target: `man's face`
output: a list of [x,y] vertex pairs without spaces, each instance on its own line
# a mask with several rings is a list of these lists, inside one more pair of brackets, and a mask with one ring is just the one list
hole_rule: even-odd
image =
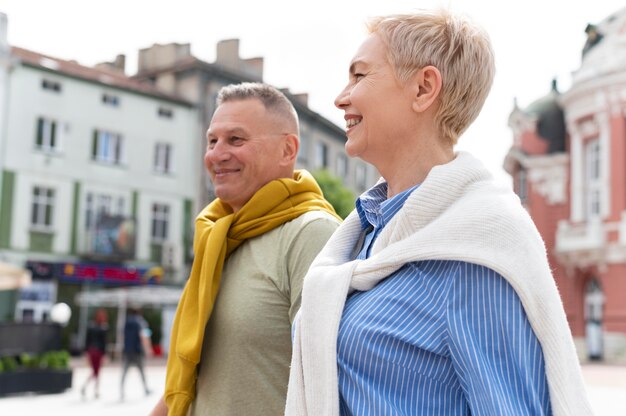
[[259,189],[272,180],[290,176],[290,168],[285,165],[284,150],[287,133],[281,130],[282,123],[277,123],[275,115],[267,112],[263,104],[257,99],[229,101],[219,106],[213,116],[207,135],[207,147],[204,159],[205,165],[212,180],[217,197],[227,204],[236,212],[242,208]]

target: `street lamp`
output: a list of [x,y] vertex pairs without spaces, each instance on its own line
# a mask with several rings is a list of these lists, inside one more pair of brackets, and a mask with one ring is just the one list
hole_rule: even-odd
[[66,326],[70,320],[72,312],[70,307],[66,303],[57,303],[53,305],[50,311],[50,317],[52,321],[61,325],[62,326]]

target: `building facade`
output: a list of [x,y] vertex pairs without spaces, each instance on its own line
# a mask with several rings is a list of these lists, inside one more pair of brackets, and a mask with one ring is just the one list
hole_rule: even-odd
[[[8,49],[9,58],[5,76],[3,125],[0,146],[0,260],[30,268],[35,285],[18,293],[15,319],[45,320],[51,305],[59,299],[71,303],[74,293],[87,286],[123,286],[185,281],[191,251],[193,218],[198,209],[195,204],[198,179],[197,171],[201,165],[192,142],[198,136],[196,108],[189,101],[133,80],[104,66],[92,68],[16,47]],[[10,318],[6,310],[0,319]]]
[[[215,109],[215,101],[220,88],[229,84],[243,82],[263,82],[263,58],[258,57],[246,59],[239,58],[239,39],[222,40],[217,44],[215,63],[209,63],[202,61],[191,55],[189,44],[178,44],[156,45],[139,51],[138,72],[133,78],[139,81],[151,84],[163,91],[181,96],[194,103],[199,110],[198,127],[204,133],[207,129]],[[342,179],[346,187],[358,195],[375,183],[380,176],[374,167],[360,160],[347,158],[344,147],[346,138],[344,129],[337,126],[308,107],[306,94],[293,94],[286,90],[283,90],[293,103],[299,116],[300,124],[300,145],[297,168],[304,168],[312,172],[323,169]],[[198,190],[198,203],[201,207],[214,198],[211,182],[203,168],[200,173],[202,181]],[[206,139],[202,133],[198,138],[196,146],[199,154],[203,154],[206,147]]]
[[626,361],[626,47],[626,8],[608,17],[597,25],[589,25],[580,68],[574,72],[572,86],[561,94],[554,84],[551,92],[524,109],[515,106],[508,121],[514,135],[514,143],[506,157],[504,167],[512,175],[515,189],[531,215],[544,239],[556,282],[561,294],[581,359],[616,361]]

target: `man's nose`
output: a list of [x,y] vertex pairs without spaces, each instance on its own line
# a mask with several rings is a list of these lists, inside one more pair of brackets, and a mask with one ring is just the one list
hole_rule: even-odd
[[218,140],[209,147],[208,145],[205,155],[205,159],[213,163],[220,162],[230,159],[230,151],[227,145],[222,141]]

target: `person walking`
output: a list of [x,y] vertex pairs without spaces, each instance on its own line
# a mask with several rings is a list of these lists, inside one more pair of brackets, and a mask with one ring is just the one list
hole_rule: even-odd
[[145,375],[144,368],[145,357],[147,352],[146,342],[150,335],[150,330],[147,323],[137,308],[129,308],[127,317],[124,328],[123,365],[121,380],[121,391],[120,398],[123,402],[125,398],[125,379],[130,366],[135,366],[139,371],[146,396],[151,394],[151,390],[148,387]]
[[153,416],[198,416],[281,415],[284,410],[291,355],[291,324],[299,307],[302,282],[311,262],[339,224],[339,219],[311,174],[304,170],[294,170],[300,142],[297,112],[288,98],[274,87],[260,83],[243,83],[223,87],[217,95],[217,107],[207,132],[207,147],[204,160],[217,197],[196,218],[193,266],[181,298],[172,330],[164,395],[152,412]]
[[349,81],[334,102],[346,119],[346,152],[374,165],[382,176],[378,183],[359,197],[355,208],[313,262],[303,284],[301,308],[294,322],[294,345],[286,408],[287,416],[385,415],[532,415],[579,416],[592,414],[567,318],[546,257],[545,245],[526,210],[511,189],[499,185],[479,160],[455,147],[460,136],[477,117],[490,90],[495,71],[495,62],[488,34],[466,16],[435,10],[372,18],[368,25],[369,33],[348,66]]
[[107,313],[105,309],[98,309],[94,315],[94,319],[90,323],[87,330],[85,346],[85,352],[92,372],[85,381],[81,389],[81,395],[83,399],[86,398],[87,386],[94,381],[94,394],[95,398],[99,398],[99,377],[100,371],[106,352],[107,337],[109,329]]

